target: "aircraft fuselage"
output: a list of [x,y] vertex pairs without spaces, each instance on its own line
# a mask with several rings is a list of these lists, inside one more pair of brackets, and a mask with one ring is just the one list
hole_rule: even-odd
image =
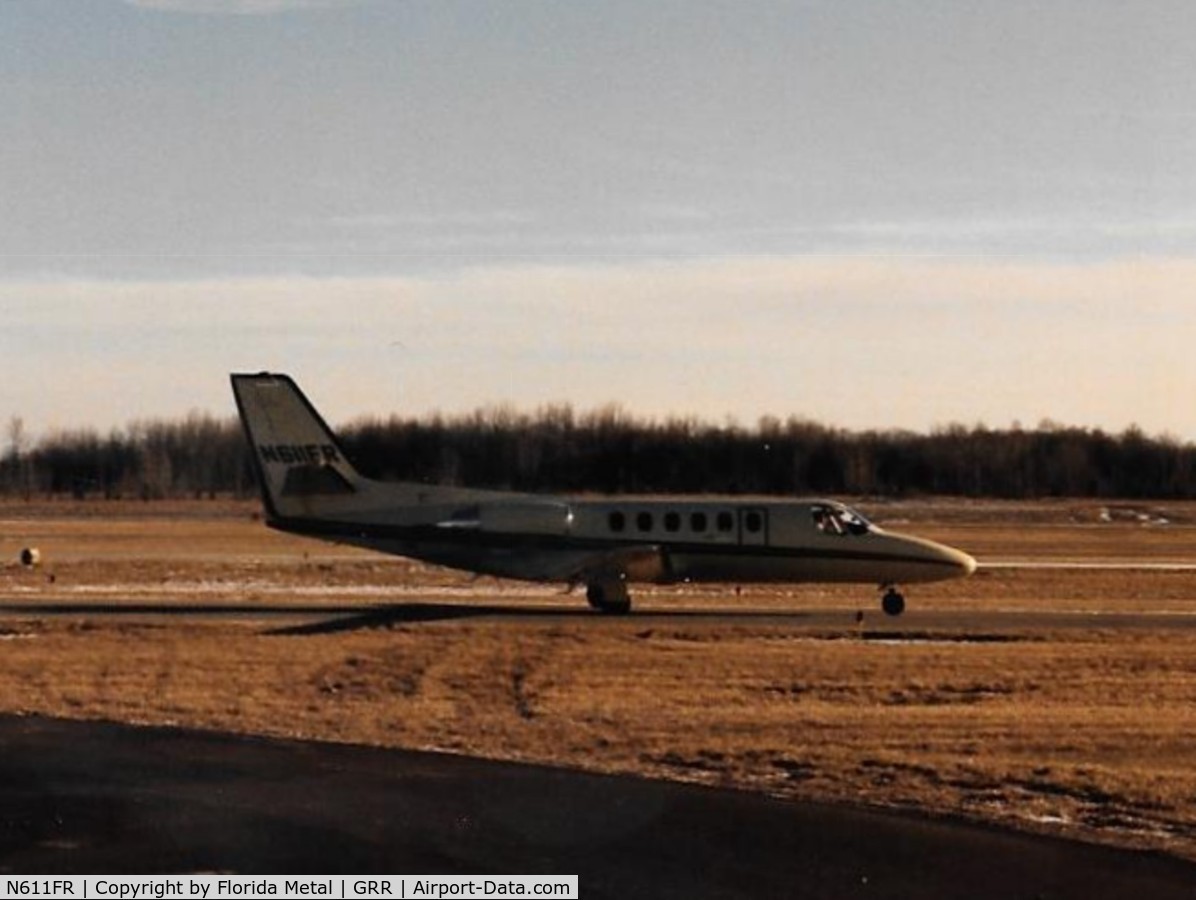
[[[881,529],[848,508],[831,501],[789,501],[773,499],[639,498],[633,496],[592,499],[500,495],[502,499],[443,506],[437,503],[415,511],[400,508],[355,514],[353,521],[297,520],[271,523],[280,528],[486,574],[537,581],[583,580],[585,561],[597,554],[616,554],[621,564],[620,580],[632,582],[833,582],[891,584],[937,581],[969,574],[975,565],[971,557],[942,544]],[[847,515],[855,527],[838,530],[819,526],[818,516]]]

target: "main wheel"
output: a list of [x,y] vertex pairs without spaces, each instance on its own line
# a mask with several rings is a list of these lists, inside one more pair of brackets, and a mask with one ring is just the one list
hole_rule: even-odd
[[882,608],[885,613],[890,616],[899,616],[904,612],[905,606],[905,600],[902,594],[895,589],[891,588],[885,592],[882,601]]
[[592,607],[602,613],[620,615],[629,613],[631,606],[631,601],[625,585],[621,583],[593,583],[587,585],[586,594],[587,600]]

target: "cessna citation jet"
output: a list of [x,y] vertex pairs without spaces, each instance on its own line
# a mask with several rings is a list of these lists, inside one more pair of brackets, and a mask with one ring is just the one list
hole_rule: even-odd
[[365,478],[352,466],[331,430],[293,381],[286,374],[232,374],[232,387],[256,466],[269,525],[277,529],[395,554],[482,574],[534,581],[585,585],[588,602],[602,613],[626,613],[630,610],[629,583],[748,582],[849,582],[878,584],[883,591],[884,612],[898,616],[906,606],[897,584],[940,580],[972,574],[977,563],[967,554],[934,542],[884,531],[841,503],[825,500],[606,497],[578,498],[380,481]]

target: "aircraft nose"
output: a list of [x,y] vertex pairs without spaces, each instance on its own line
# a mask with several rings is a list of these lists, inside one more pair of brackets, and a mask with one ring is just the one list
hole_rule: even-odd
[[887,575],[884,580],[895,582],[935,581],[969,576],[977,570],[977,562],[972,556],[953,547],[924,538],[906,535],[889,535],[896,542],[893,549],[898,549],[907,564],[900,571]]
[[960,575],[964,577],[972,575],[976,571],[977,565],[975,558],[964,552],[952,548],[944,547],[943,554],[948,562],[958,567],[960,571]]
[[942,578],[953,578],[969,576],[975,572],[977,567],[977,562],[972,556],[953,547],[934,541],[917,538],[911,538],[917,545],[923,548],[924,559],[934,563]]

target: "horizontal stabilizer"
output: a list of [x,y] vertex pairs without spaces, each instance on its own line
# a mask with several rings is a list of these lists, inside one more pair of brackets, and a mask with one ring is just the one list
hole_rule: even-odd
[[454,512],[452,516],[436,523],[438,528],[454,530],[479,531],[502,534],[568,535],[573,527],[573,512],[568,503],[562,501],[519,498],[470,505]]

